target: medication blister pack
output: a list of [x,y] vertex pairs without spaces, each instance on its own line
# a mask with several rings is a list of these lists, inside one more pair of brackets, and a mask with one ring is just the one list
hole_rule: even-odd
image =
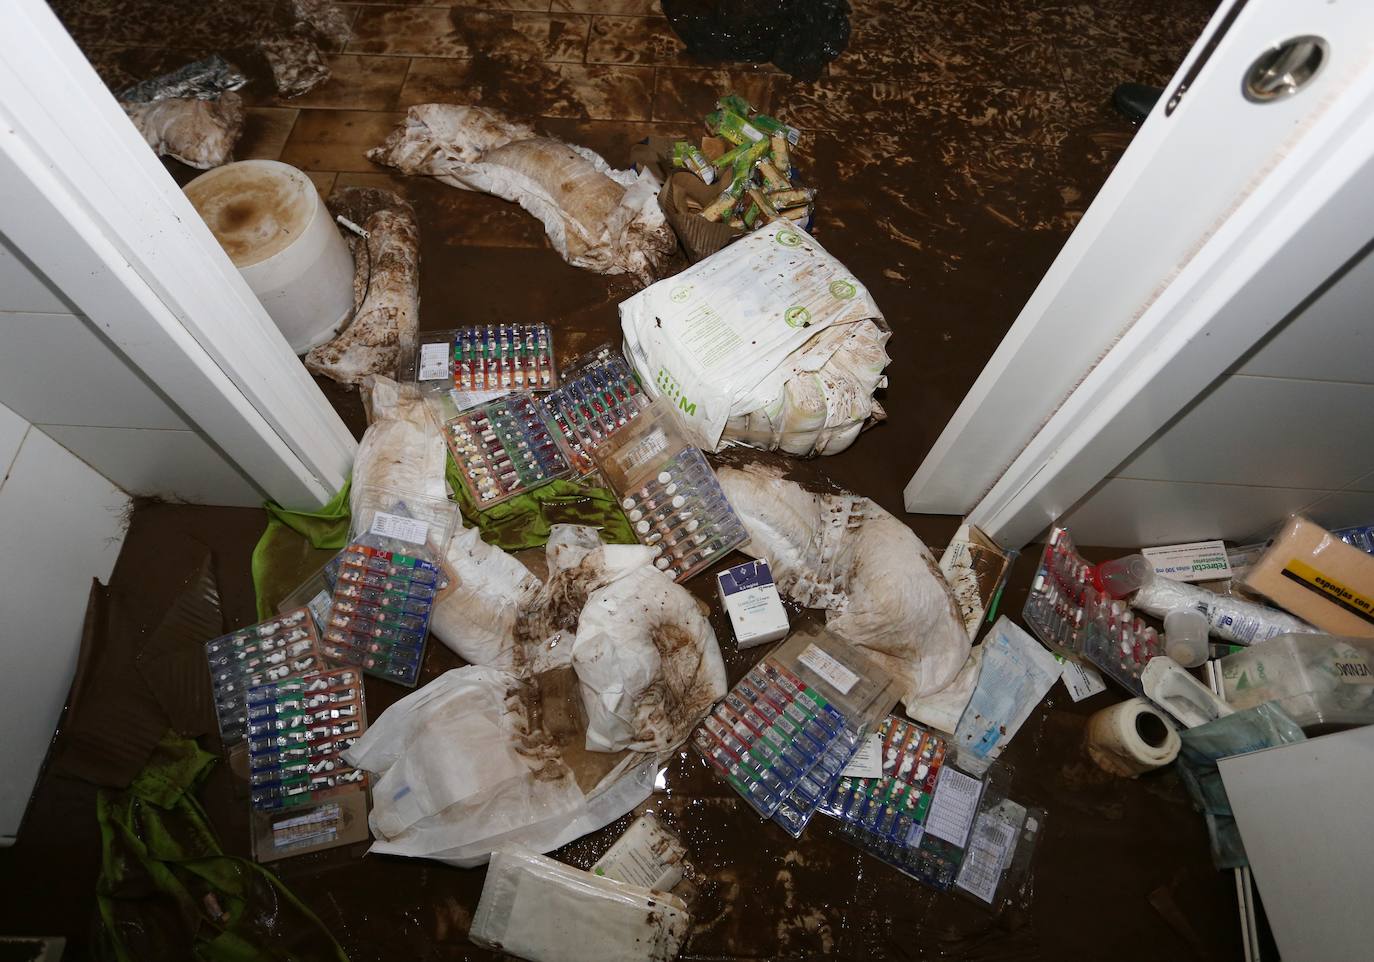
[[458,414],[513,392],[547,392],[556,388],[559,382],[552,341],[552,331],[546,323],[529,324],[491,324],[420,333],[413,363],[415,381],[436,423],[442,425]]
[[297,608],[282,613],[276,618],[216,638],[206,643],[205,648],[221,739],[226,747],[244,739],[248,726],[246,695],[255,686],[322,668],[320,643],[314,623],[307,608]]
[[874,837],[873,841],[897,846],[918,846],[939,774],[947,752],[946,740],[897,716],[887,716],[877,730],[882,740],[881,776],[874,778],[842,776],[819,810],[843,822],[862,829]]
[[808,687],[787,670],[766,661],[755,668],[718,704],[694,735],[695,747],[762,816],[771,818],[794,792],[819,800],[823,787],[813,782],[803,785],[810,771],[827,755],[835,756],[840,769],[845,763],[838,743],[845,726],[845,717],[818,692]]
[[618,496],[640,542],[656,550],[655,565],[680,582],[705,569],[746,541],[749,535],[728,502],[703,453],[684,438],[666,401],[661,399],[644,408],[641,414],[592,450],[593,457]]
[[1151,658],[1166,654],[1164,636],[1140,618],[1123,602],[1094,585],[1094,566],[1078,554],[1067,529],[1057,527],[1052,530],[1022,613],[1023,620],[1050,649],[1080,654],[1134,694],[1144,695],[1140,677]]
[[692,736],[695,748],[764,818],[774,818],[794,836],[799,836],[854,754],[869,726],[889,711],[897,700],[896,686],[886,672],[861,653],[821,629],[792,636],[754,667],[721,701]]
[[372,674],[414,687],[418,678],[439,572],[438,566],[422,557],[354,544],[344,550],[324,634],[323,651],[331,660],[360,667]]
[[354,493],[361,506],[352,519],[349,545],[339,554],[339,567],[321,644],[324,656],[337,662],[357,666],[369,673],[413,688],[418,681],[433,606],[441,580],[440,559],[452,533],[458,507],[451,501],[399,493],[376,487],[365,487]]
[[346,764],[340,756],[367,729],[362,674],[355,669],[335,668],[252,688],[247,696],[249,765],[252,807],[263,812],[319,801],[344,788],[365,787],[367,774]]
[[546,421],[543,410],[527,392],[503,396],[471,411],[458,415],[444,423],[444,436],[468,491],[479,508],[486,508],[573,472],[572,464],[558,434]]
[[538,399],[547,419],[561,432],[576,475],[583,476],[597,469],[590,451],[640,414],[649,403],[635,375],[619,352],[608,346],[597,349],[565,371],[562,386]]

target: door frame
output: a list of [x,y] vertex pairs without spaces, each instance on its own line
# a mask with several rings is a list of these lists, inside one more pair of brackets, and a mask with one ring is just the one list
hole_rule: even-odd
[[[304,507],[323,503],[341,488],[351,469],[356,442],[187,199],[43,0],[10,0],[0,15],[0,214],[0,229],[147,378],[153,382],[209,442],[222,451],[267,497],[286,505]],[[61,376],[61,360],[53,358],[53,377]]]
[[[1020,548],[1065,513],[1322,285],[1371,238],[1368,226],[1374,168],[1374,70],[1369,52],[1347,49],[1343,64],[1332,63],[1335,93],[1304,104],[1283,146],[1221,219],[1181,253],[1152,249],[1152,224],[1178,208],[1178,198],[1163,195],[1170,185],[1184,195],[1193,185],[1161,184],[1153,165],[1178,161],[1190,145],[1174,139],[1191,104],[1186,96],[1173,117],[1164,116],[1162,98],[906,489],[906,507],[912,512],[964,514],[1003,546]],[[1114,303],[1123,313],[1093,312],[1114,281],[1145,265],[1165,278],[1137,309]],[[1248,39],[1227,31],[1202,70],[1231,70],[1265,23],[1241,16],[1236,23],[1249,28]],[[1208,46],[1206,40],[1229,12],[1221,7],[1166,90],[1172,91]],[[1214,121],[1234,125],[1246,122],[1246,107]],[[1058,383],[1045,377],[1045,357],[1053,357]],[[1265,16],[1264,4],[1252,1],[1242,13]],[[1272,39],[1293,34],[1278,25]],[[1297,105],[1310,90],[1288,100]],[[1180,266],[1165,271],[1172,256]]]

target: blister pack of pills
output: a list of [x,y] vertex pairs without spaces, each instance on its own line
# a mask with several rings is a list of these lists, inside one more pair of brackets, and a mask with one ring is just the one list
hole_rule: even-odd
[[252,807],[263,812],[319,801],[338,791],[366,784],[366,773],[347,765],[340,756],[367,729],[362,673],[355,669],[337,668],[252,688],[247,697],[249,766]]
[[889,675],[861,653],[823,630],[794,635],[753,668],[712,711],[693,735],[694,746],[728,783],[765,818],[772,818],[786,805],[780,824],[798,836],[852,755],[867,728],[896,704],[896,687]]
[[320,649],[330,660],[362,668],[365,672],[412,688],[416,685],[428,635],[430,617],[441,578],[440,558],[451,534],[457,510],[453,502],[368,488],[362,491],[362,509],[354,515],[349,545],[343,550]]
[[843,822],[854,824],[889,842],[904,843],[913,836],[913,829],[924,825],[941,767],[947,753],[947,744],[943,738],[899,717],[887,716],[876,730],[882,741],[881,776],[873,778],[841,776],[828,797],[820,806],[821,811]]
[[444,436],[468,491],[479,508],[486,508],[573,472],[572,464],[563,446],[561,435],[545,421],[544,411],[527,392],[507,395],[448,420],[444,425]]
[[551,330],[546,323],[529,324],[491,324],[420,333],[413,363],[415,380],[433,415],[440,425],[460,413],[512,392],[546,392],[555,389],[559,382],[554,356]]
[[1136,695],[1144,695],[1140,677],[1151,658],[1165,654],[1164,636],[1140,619],[1122,600],[1114,598],[1094,583],[1097,567],[1078,554],[1067,529],[1055,527],[1051,533],[1022,612],[1023,620],[1049,648],[1080,654]]
[[649,401],[635,375],[619,351],[609,346],[603,346],[581,358],[565,372],[561,386],[538,400],[549,421],[561,432],[576,474],[582,476],[596,470],[596,464],[589,452],[640,414]]
[[245,738],[248,722],[246,703],[247,692],[255,686],[322,668],[320,640],[308,609],[296,608],[281,613],[278,617],[216,638],[206,643],[205,648],[212,686],[212,692],[222,741],[227,748]]
[[641,413],[591,452],[633,525],[639,542],[656,549],[655,565],[680,582],[705,569],[748,540],[748,534],[726,497],[702,452],[687,441],[665,399],[646,406]]

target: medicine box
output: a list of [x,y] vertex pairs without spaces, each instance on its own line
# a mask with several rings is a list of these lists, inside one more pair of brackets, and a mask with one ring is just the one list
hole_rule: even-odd
[[729,615],[739,649],[748,648],[772,642],[785,637],[789,629],[789,621],[767,562],[762,559],[731,567],[717,575],[720,598]]

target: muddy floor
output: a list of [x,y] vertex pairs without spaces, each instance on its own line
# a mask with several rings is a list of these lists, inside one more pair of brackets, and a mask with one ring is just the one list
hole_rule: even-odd
[[[346,185],[393,186],[415,203],[422,231],[421,326],[427,330],[481,322],[550,321],[563,359],[616,336],[616,304],[633,290],[629,282],[571,269],[550,249],[537,222],[511,204],[386,172],[364,158],[411,104],[439,100],[504,108],[625,166],[630,145],[652,134],[693,135],[718,94],[734,90],[805,131],[796,166],[820,192],[816,237],[869,287],[894,330],[884,403],[891,417],[838,457],[796,465],[798,475],[830,479],[900,512],[902,488],[1129,142],[1133,130],[1106,105],[1117,81],[1164,82],[1212,12],[1208,0],[981,0],[974,2],[855,0],[850,48],[817,83],[798,83],[770,67],[694,65],[650,0],[476,0],[454,7],[408,3],[345,4],[354,38],[327,58],[334,78],[296,101],[277,101],[259,76],[245,92],[250,120],[236,156],[278,158],[308,171],[323,193]],[[696,868],[694,926],[684,959],[1232,959],[1240,952],[1231,878],[1211,869],[1204,827],[1171,772],[1126,782],[1099,773],[1080,751],[1085,717],[1120,696],[1115,690],[1075,706],[1057,685],[1004,754],[1013,797],[1048,810],[1047,830],[1022,904],[997,917],[954,896],[928,890],[847,846],[818,818],[798,842],[758,818],[691,753],[681,751],[647,804],[683,835]],[[333,930],[354,959],[490,959],[465,940],[484,872],[363,854],[358,847],[278,862],[278,873]],[[99,854],[91,786],[50,773],[42,781],[16,847],[0,853],[0,932],[68,935],[73,959],[86,956]],[[276,0],[59,0],[53,6],[108,83],[117,87],[281,28]],[[111,587],[128,595],[134,618],[154,619],[183,574],[157,564],[168,544],[188,537],[212,550],[228,627],[255,621],[248,559],[266,518],[258,511],[147,504],[138,508]],[[247,810],[221,767],[200,793],[227,851],[247,855]],[[554,854],[575,865],[588,866],[628,824],[629,817]],[[712,615],[733,683],[762,652],[735,652],[728,625],[717,609]],[[954,518],[907,518],[937,552],[954,528]],[[356,432],[363,428],[358,397],[322,381],[322,387]],[[405,691],[371,680],[366,693],[373,718]],[[1033,563],[1019,562],[1004,607],[1019,613]],[[443,646],[432,645],[421,682],[460,664]],[[709,600],[710,577],[699,576],[691,587]],[[181,183],[195,172],[169,164]]]

